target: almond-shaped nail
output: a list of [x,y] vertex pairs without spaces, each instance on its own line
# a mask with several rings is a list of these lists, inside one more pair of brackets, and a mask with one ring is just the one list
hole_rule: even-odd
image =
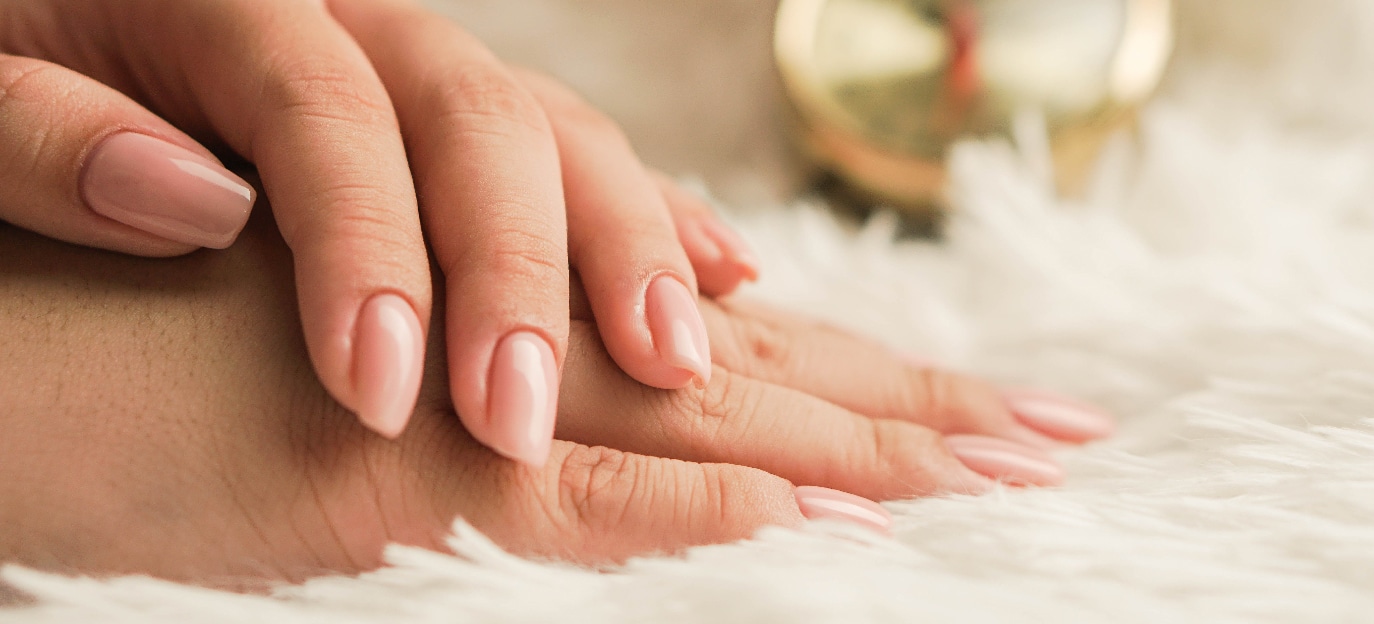
[[646,290],[646,315],[654,346],[661,358],[671,366],[689,371],[697,375],[703,383],[709,382],[711,371],[709,345],[704,322],[700,314],[697,302],[685,285],[673,277],[665,275],[655,279]]
[[945,443],[954,455],[967,467],[980,474],[1012,485],[1031,486],[1046,486],[1057,485],[1063,482],[1065,474],[1059,463],[1051,456],[1030,446],[995,437],[976,435],[950,435],[945,437]]
[[517,331],[506,336],[496,347],[489,376],[488,421],[491,437],[485,441],[492,449],[509,458],[537,467],[543,466],[548,458],[555,424],[559,379],[552,349],[542,337],[530,331]]
[[1114,432],[1115,424],[1113,419],[1101,410],[1047,393],[1035,391],[1009,391],[1004,395],[1008,407],[1022,423],[1053,438],[1073,442],[1081,442],[1108,437]]
[[379,294],[368,300],[361,309],[355,326],[353,374],[357,415],[364,425],[389,439],[398,436],[404,428],[416,405],[423,372],[424,338],[419,320],[411,305],[402,297],[392,294]]
[[803,516],[809,519],[836,519],[860,525],[884,533],[888,532],[892,519],[890,513],[874,501],[838,490],[815,486],[797,486],[795,490],[796,499]]
[[85,165],[81,183],[83,197],[91,210],[106,217],[163,238],[202,247],[224,248],[232,244],[246,223],[255,199],[255,191],[249,184],[214,161],[177,145],[147,135],[122,131],[106,139],[92,152]]
[[717,242],[706,234],[703,228],[704,219],[690,218],[676,222],[677,234],[685,249],[695,250],[694,264],[698,262],[714,265],[723,262],[726,258],[725,253]]
[[741,236],[728,226],[712,216],[701,220],[701,227],[704,234],[716,243],[726,257],[744,273],[746,279],[750,281],[756,281],[758,277],[760,264],[756,256]]

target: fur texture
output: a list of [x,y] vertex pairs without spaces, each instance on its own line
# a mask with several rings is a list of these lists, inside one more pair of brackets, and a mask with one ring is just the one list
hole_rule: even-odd
[[697,549],[680,558],[639,560],[612,574],[512,559],[459,523],[454,557],[398,547],[388,553],[394,566],[356,579],[326,578],[267,597],[234,595],[137,578],[93,582],[8,567],[4,579],[40,598],[32,608],[0,614],[8,621],[381,622],[385,621],[742,622],[961,621],[1358,621],[1374,619],[1374,205],[1374,6],[1365,0],[1195,0],[1183,3],[1181,48],[1165,91],[1145,112],[1138,132],[1111,145],[1086,196],[1066,201],[1051,193],[1041,132],[1032,121],[1021,126],[1017,143],[966,143],[954,155],[956,212],[944,244],[894,240],[892,219],[881,216],[855,231],[812,204],[731,213],[764,260],[764,279],[751,294],[873,333],[893,345],[1003,382],[1047,387],[1091,399],[1121,416],[1121,432],[1110,441],[1063,454],[1072,478],[1064,488],[890,503],[897,518],[892,540],[824,524],[800,532],[767,529],[751,542]]

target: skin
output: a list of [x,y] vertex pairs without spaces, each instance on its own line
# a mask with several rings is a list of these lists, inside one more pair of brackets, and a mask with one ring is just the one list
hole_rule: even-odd
[[507,549],[525,555],[600,565],[640,554],[745,538],[764,525],[794,526],[803,521],[792,490],[797,485],[822,485],[877,499],[986,490],[993,482],[961,464],[942,443],[942,433],[980,433],[1015,439],[1032,433],[1008,412],[996,389],[980,381],[904,364],[882,347],[776,311],[740,303],[703,304],[719,355],[710,385],[673,390],[649,388],[624,375],[604,347],[585,298],[575,293],[557,436],[547,465],[537,469],[496,456],[466,433],[450,402],[441,330],[434,330],[421,397],[408,430],[393,442],[370,433],[333,400],[314,375],[300,331],[289,251],[261,211],[233,248],[169,261],[148,260],[64,244],[0,224],[0,404],[0,559],[75,573],[138,573],[246,589],[258,579],[298,580],[327,571],[352,572],[377,567],[384,544],[398,542],[440,549],[449,523],[459,515]]
[[442,310],[451,398],[477,438],[501,447],[481,415],[488,403],[487,380],[498,341],[516,331],[532,332],[547,341],[560,367],[568,345],[570,268],[581,276],[602,339],[620,368],[642,383],[661,388],[684,388],[693,373],[669,364],[655,349],[643,312],[646,288],[655,277],[670,276],[697,293],[697,270],[705,272],[704,292],[725,292],[753,269],[698,237],[679,238],[676,233],[709,213],[679,211],[612,122],[549,78],[507,66],[464,30],[407,0],[212,0],[13,0],[0,4],[0,220],[69,242],[151,257],[182,255],[195,249],[103,217],[82,203],[81,176],[90,155],[115,133],[142,133],[213,159],[215,153],[256,165],[293,260],[302,333],[312,366],[333,399],[361,415],[384,435],[394,435],[406,422],[390,406],[407,404],[354,377],[359,311],[378,295],[397,295],[412,309],[423,334],[432,324],[436,281],[443,285]]

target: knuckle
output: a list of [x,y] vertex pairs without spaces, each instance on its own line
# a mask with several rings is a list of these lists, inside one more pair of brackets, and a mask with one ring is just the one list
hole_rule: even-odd
[[52,92],[58,81],[59,69],[54,65],[40,61],[12,57],[0,66],[0,110],[7,110],[20,105],[38,103],[62,94]]
[[897,394],[898,400],[902,404],[900,408],[907,411],[932,427],[941,429],[947,424],[946,417],[952,398],[955,394],[952,376],[940,370],[931,368],[923,368],[910,371],[908,380]]
[[543,289],[549,284],[567,284],[569,270],[565,248],[557,241],[540,233],[515,227],[498,231],[490,236],[489,243],[477,254],[470,253],[458,255],[444,267],[447,274],[458,275],[477,268],[484,274],[495,277],[507,283],[534,285]]
[[559,467],[560,504],[556,510],[567,525],[574,528],[595,531],[612,530],[622,525],[627,519],[645,476],[642,460],[622,452],[602,447],[578,448],[567,456]]
[[390,207],[397,205],[394,199],[386,197],[385,191],[372,187],[356,186],[348,187],[336,186],[322,194],[322,205],[334,207],[343,207],[318,220],[308,219],[302,221],[316,221],[317,225],[283,230],[284,239],[295,249],[316,248],[324,246],[342,245],[351,251],[384,261],[414,257],[418,250],[423,250],[423,241],[419,233],[418,224],[411,223]]
[[763,385],[720,367],[715,367],[709,385],[700,389],[691,387],[664,393],[662,400],[654,411],[664,436],[670,444],[689,450],[687,458],[707,460],[729,456],[740,439],[750,439],[751,432],[764,408],[765,397]]
[[460,67],[444,75],[444,79],[434,85],[428,98],[430,109],[437,118],[447,120],[459,132],[506,134],[515,131],[533,131],[543,134],[550,134],[548,121],[541,106],[532,94],[506,73],[483,65]]
[[[0,119],[12,119],[21,115],[23,110],[49,106],[52,102],[66,101],[75,86],[65,84],[61,70],[48,63],[23,59],[0,67]],[[54,127],[47,124],[35,124],[22,129],[26,134],[21,139],[14,137],[0,142],[0,166],[14,179],[31,179],[44,160],[54,143]]]
[[944,444],[942,436],[932,430],[901,421],[883,420],[866,420],[864,451],[868,459],[854,464],[870,466],[871,474],[879,476],[869,483],[878,490],[872,494],[884,499],[930,494],[940,490],[949,462],[956,462]]
[[[602,253],[606,249],[617,249],[652,257],[661,257],[667,255],[664,251],[680,244],[669,220],[658,213],[642,212],[631,214],[618,214],[610,226],[587,227],[587,223],[575,216],[569,233],[583,257]],[[588,257],[586,261],[594,261]]]
[[265,100],[273,104],[273,109],[307,119],[354,124],[395,126],[395,116],[389,100],[380,89],[362,84],[357,75],[344,61],[312,55],[302,58],[272,63],[266,84]]
[[732,411],[727,398],[732,392],[730,388],[736,384],[729,372],[716,368],[706,388],[689,387],[655,394],[657,400],[650,409],[664,436],[672,444],[683,445],[693,450],[692,457],[700,456],[698,451],[712,448],[712,441],[720,438],[728,415]]
[[699,428],[705,428],[710,435],[703,436],[711,442],[722,442],[721,435],[727,420],[732,421],[731,431],[744,430],[759,412],[763,401],[762,387],[741,376],[717,368],[711,380],[707,387],[698,393],[697,418]]
[[723,346],[722,354],[729,358],[731,366],[748,375],[761,377],[764,373],[785,371],[793,362],[793,340],[785,329],[768,320],[754,317],[736,318],[731,320],[729,338]]
[[[980,398],[996,395],[986,385],[975,379],[933,368],[924,368],[910,370],[900,389],[893,394],[899,404],[894,407],[902,413],[911,414],[922,423],[938,431],[951,431],[962,426],[976,426],[978,418],[987,410],[980,408]],[[1000,403],[994,399],[991,404]]]

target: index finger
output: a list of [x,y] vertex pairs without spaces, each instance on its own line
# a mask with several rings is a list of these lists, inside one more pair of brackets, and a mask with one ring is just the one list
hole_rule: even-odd
[[164,36],[140,44],[159,50],[165,61],[155,63],[173,84],[188,81],[195,104],[226,143],[257,166],[281,234],[293,252],[302,325],[312,363],[330,394],[378,432],[392,437],[402,430],[417,399],[431,299],[429,263],[422,237],[415,194],[398,124],[386,91],[363,52],[319,2],[236,2],[188,3],[177,1],[148,4],[156,15],[133,16],[129,19],[158,19]]

